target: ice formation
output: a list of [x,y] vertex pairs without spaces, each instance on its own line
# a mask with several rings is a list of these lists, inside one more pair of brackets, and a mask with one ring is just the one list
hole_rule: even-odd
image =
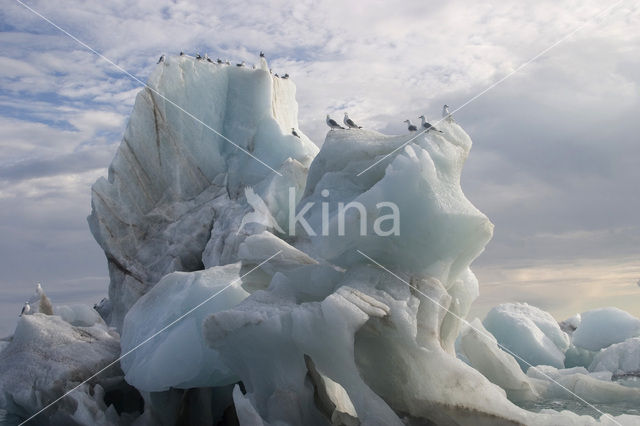
[[591,310],[581,314],[581,320],[579,325],[573,334],[572,341],[575,346],[592,351],[597,351],[613,344],[622,342],[628,338],[640,336],[640,319],[634,317],[628,313],[617,308],[610,307]]
[[556,320],[548,313],[525,303],[508,303],[494,307],[487,315],[483,322],[486,329],[493,334],[504,347],[519,355],[523,359],[517,359],[524,372],[532,365],[548,365],[560,368],[564,368],[564,352],[569,348],[570,342],[568,335],[561,330]]
[[[530,368],[527,373],[529,377],[548,382],[544,388],[537,386],[541,394],[547,399],[569,399],[575,395],[590,403],[623,403],[632,406],[637,406],[640,402],[640,390],[636,388],[626,387],[610,381],[611,375],[588,373],[583,367],[577,367],[570,369],[558,369],[554,367],[541,365]],[[635,421],[640,423],[640,418]]]
[[[59,317],[36,313],[20,318],[12,339],[0,353],[0,407],[22,418],[28,417],[59,396],[116,359],[120,351],[117,334],[109,330],[101,320],[88,327],[73,326]],[[126,390],[127,386],[122,379],[122,374],[116,366],[105,371],[100,384],[87,383],[70,395],[70,400],[47,412],[45,416],[53,424],[112,424],[120,418],[112,405],[109,411],[102,398],[96,397],[96,393]],[[41,421],[37,424],[48,424]]]
[[[167,275],[135,304],[126,316],[121,339],[122,352],[126,353],[132,350],[147,338],[155,334],[176,320],[187,311],[218,292],[219,294],[199,309],[124,358],[121,362],[127,381],[138,389],[147,392],[155,392],[167,390],[172,387],[186,389],[207,386],[219,386],[237,382],[236,378],[224,364],[217,353],[206,345],[202,338],[201,324],[204,319],[204,314],[228,309],[236,305],[249,295],[239,286],[233,286],[223,291],[224,287],[240,277],[240,264],[231,264],[190,273],[176,272]],[[156,374],[162,370],[164,374]],[[176,364],[183,367],[175,368]]]
[[[24,417],[119,355],[121,364],[72,393],[73,403],[57,408],[61,422],[83,424],[138,424],[347,425],[553,425],[638,424],[638,418],[627,416],[593,418],[568,412],[528,412],[511,401],[536,401],[555,393],[558,380],[595,401],[618,397],[636,403],[640,392],[603,380],[605,373],[547,371],[553,378],[526,376],[514,358],[497,346],[499,341],[536,364],[547,363],[561,368],[571,341],[549,314],[525,304],[494,309],[483,325],[496,336],[494,340],[477,320],[462,331],[465,317],[478,293],[478,281],[469,266],[492,237],[493,224],[465,198],[459,181],[472,141],[454,120],[438,124],[442,133],[390,136],[364,129],[330,131],[320,151],[301,131],[291,136],[290,128],[298,129],[294,82],[272,77],[263,58],[258,69],[225,66],[180,55],[161,61],[138,96],[126,133],[106,178],[93,185],[90,229],[106,254],[110,275],[109,298],[95,306],[96,313],[79,307],[58,307],[53,316],[37,314],[21,319],[13,339],[0,353],[1,403]],[[114,399],[114,389],[135,402],[132,407]],[[40,368],[50,368],[53,373],[38,383]],[[456,357],[455,341],[459,349],[469,364]],[[35,387],[15,390],[25,380]],[[137,391],[123,385],[122,375]]]
[[[92,188],[92,212],[89,221],[92,233],[106,253],[111,278],[109,297],[113,305],[110,323],[120,328],[125,314],[134,303],[166,274],[175,271],[194,271],[209,266],[234,262],[239,239],[234,235],[248,205],[242,196],[244,187],[262,185],[260,194],[264,200],[278,200],[270,181],[277,181],[284,189],[296,175],[296,168],[305,169],[317,152],[317,148],[302,132],[299,139],[286,130],[297,126],[297,108],[294,85],[290,80],[274,79],[266,69],[266,62],[257,70],[216,65],[186,57],[170,57],[158,66],[148,80],[149,87],[139,93],[123,140],[109,169],[108,179],[99,179]],[[251,154],[274,169],[283,169],[280,176],[245,153]],[[224,135],[226,140],[206,127],[202,123]]]
[[483,326],[479,319],[476,319],[463,329],[459,338],[459,347],[462,355],[468,360],[470,365],[480,372],[488,379],[505,390],[509,399],[513,401],[530,400],[535,400],[540,397],[533,382],[522,370],[514,357],[500,348],[496,339]]
[[614,344],[599,352],[594,358],[589,368],[590,371],[595,372],[606,371],[611,373],[616,376],[640,376],[640,338],[637,337],[628,339],[621,343]]
[[[516,402],[523,401],[550,400],[569,400],[580,398],[591,403],[624,403],[634,407],[640,400],[640,390],[611,382],[612,374],[608,371],[591,372],[583,367],[560,369],[547,365],[538,365],[529,367],[525,376],[515,358],[500,348],[497,341],[484,329],[481,322],[477,319],[464,328],[460,336],[458,345],[462,353],[471,365],[491,381],[505,390],[509,399]],[[533,311],[539,318],[540,310]]]

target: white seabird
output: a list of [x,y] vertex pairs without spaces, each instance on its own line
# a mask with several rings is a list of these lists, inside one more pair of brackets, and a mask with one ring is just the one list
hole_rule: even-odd
[[362,127],[357,125],[355,122],[348,117],[348,113],[346,112],[345,112],[343,121],[345,125],[349,128],[354,128],[361,129]]
[[450,122],[454,120],[449,110],[449,106],[445,104],[442,109],[442,117],[446,119],[446,120]]
[[329,114],[327,114],[326,119],[326,124],[332,129],[330,130],[337,129],[345,129],[345,128],[341,126],[334,120],[330,118]]
[[29,302],[25,302],[25,303],[19,316],[21,316],[26,315],[30,313],[31,309]]
[[441,133],[443,133],[443,132],[437,129],[429,123],[426,120],[425,116],[424,115],[420,115],[422,116],[417,117],[421,119],[421,126],[427,130],[427,132],[431,130]]
[[165,56],[166,55],[162,54],[159,59],[157,63],[158,64],[164,61],[165,57]]
[[299,134],[295,131],[295,128],[292,128],[291,131],[292,131],[292,135],[297,137],[300,138]]
[[408,129],[410,132],[417,131],[417,127],[408,119],[404,121],[408,125]]

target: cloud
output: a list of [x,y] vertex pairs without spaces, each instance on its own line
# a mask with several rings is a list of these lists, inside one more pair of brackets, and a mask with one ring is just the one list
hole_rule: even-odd
[[[477,316],[482,318],[494,305],[508,301],[528,302],[549,311],[560,321],[577,313],[603,306],[617,306],[639,317],[640,311],[637,301],[640,290],[628,284],[640,273],[640,267],[635,258],[617,258],[585,259],[576,258],[570,261],[524,266],[476,267],[475,271],[480,281],[480,296],[473,305],[471,317]],[[554,297],[549,297],[550,292]]]
[[[0,166],[0,181],[4,180],[9,182],[18,181],[42,177],[80,173],[97,169],[104,170],[104,164],[108,163],[115,153],[115,149],[100,147],[91,147],[90,149],[86,149],[68,154],[45,158],[32,158],[6,166]],[[1,198],[4,191],[0,191]]]

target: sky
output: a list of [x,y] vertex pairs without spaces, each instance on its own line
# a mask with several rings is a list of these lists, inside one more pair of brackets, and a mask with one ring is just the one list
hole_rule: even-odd
[[[414,1],[394,2],[372,1],[136,1],[90,2],[71,0],[61,3],[37,0],[24,2],[54,23],[144,81],[162,54],[208,52],[211,57],[256,63],[258,51],[264,51],[274,72],[289,73],[296,85],[300,128],[320,146],[327,130],[323,119],[328,112],[339,119],[345,110],[358,124],[389,134],[406,133],[403,120],[425,114],[434,121],[439,119],[441,105],[465,106],[454,115],[475,142],[461,180],[466,196],[495,223],[495,236],[472,267],[480,279],[480,295],[470,314],[483,316],[490,307],[507,301],[526,301],[549,311],[559,319],[599,306],[616,306],[640,316],[640,166],[640,4],[636,1],[555,1],[519,2]],[[0,335],[11,334],[17,314],[39,280],[55,304],[94,303],[107,294],[108,276],[105,257],[90,234],[85,218],[90,212],[90,185],[105,173],[121,138],[140,85],[14,0],[4,0],[0,10]],[[512,72],[506,80],[465,104]]]

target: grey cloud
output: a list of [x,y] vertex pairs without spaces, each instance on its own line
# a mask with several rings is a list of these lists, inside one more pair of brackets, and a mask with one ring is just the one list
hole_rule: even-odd
[[103,149],[99,149],[99,147],[91,147],[91,148],[69,154],[46,158],[32,158],[10,165],[0,166],[0,180],[4,180],[10,182],[42,177],[82,173],[90,170],[99,169],[105,169],[105,164],[109,163],[115,152],[115,148]]

